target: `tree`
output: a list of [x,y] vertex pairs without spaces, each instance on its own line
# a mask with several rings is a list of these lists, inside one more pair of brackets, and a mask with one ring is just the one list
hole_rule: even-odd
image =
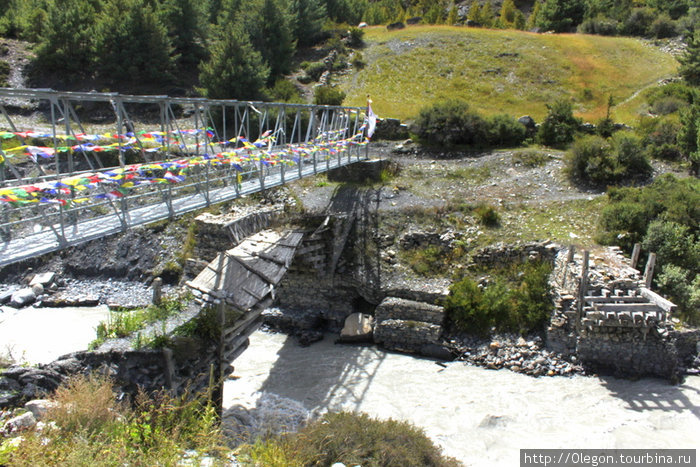
[[530,30],[536,28],[538,24],[540,12],[542,7],[542,3],[540,1],[536,1],[534,5],[533,9],[530,15],[527,20],[526,28]]
[[580,120],[574,117],[572,104],[570,101],[562,99],[554,102],[552,105],[547,104],[548,113],[542,124],[541,124],[536,137],[538,143],[549,146],[556,147],[563,147],[573,141],[574,136],[580,125]]
[[205,39],[205,29],[204,24],[206,20],[203,8],[204,4],[195,0],[162,0],[159,6],[159,18],[166,29],[174,50],[174,54],[178,57],[178,66],[183,67],[193,66],[199,63],[205,54],[203,46]]
[[215,41],[210,47],[210,58],[200,66],[200,82],[206,97],[217,99],[232,99],[249,100],[259,98],[269,75],[269,68],[265,65],[259,52],[254,49],[249,38],[239,23],[231,22],[220,27]]
[[684,54],[679,59],[681,64],[680,71],[681,75],[687,83],[693,86],[700,86],[700,28],[694,30],[693,35],[688,35],[687,46]]
[[514,28],[516,19],[516,11],[518,11],[514,4],[513,0],[504,0],[500,12],[500,21],[501,27],[506,28]]
[[289,11],[285,0],[254,0],[246,5],[246,9],[239,16],[246,32],[250,38],[252,46],[260,53],[263,60],[270,69],[269,84],[273,83],[278,77],[289,72],[292,58],[296,50],[296,43],[294,39],[293,24],[293,18]]
[[495,19],[495,14],[493,10],[493,7],[490,0],[487,0],[481,7],[479,10],[479,18],[478,22],[485,27],[492,27],[494,23]]
[[473,0],[470,6],[469,11],[467,17],[468,21],[474,23],[478,23],[480,6],[479,5],[478,0]]
[[108,0],[97,20],[95,35],[95,53],[99,55],[98,60],[99,66],[97,70],[99,75],[106,80],[113,83],[127,82],[138,83],[162,84],[172,79],[173,62],[172,47],[165,27],[159,20],[154,9],[150,8],[146,0]]
[[291,11],[294,18],[294,36],[300,46],[314,45],[320,36],[323,24],[326,14],[325,5],[318,0],[292,0],[291,5]]
[[55,72],[64,72],[66,76],[76,78],[91,74],[93,61],[95,57],[92,52],[93,47],[94,25],[95,10],[90,3],[83,0],[50,0],[47,4],[47,23],[39,35],[35,62],[40,70],[51,70]]
[[538,14],[537,26],[546,31],[565,32],[570,31],[583,21],[585,9],[585,5],[583,0],[545,0]]
[[446,24],[450,25],[454,25],[457,23],[458,17],[458,13],[456,5],[453,3],[450,9],[446,20]]

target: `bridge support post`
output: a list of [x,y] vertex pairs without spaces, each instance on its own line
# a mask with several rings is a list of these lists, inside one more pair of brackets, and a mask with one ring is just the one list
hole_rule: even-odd
[[577,302],[576,334],[579,335],[580,333],[583,314],[584,303],[584,299],[586,295],[588,276],[589,254],[589,250],[584,250],[583,255],[580,281]]

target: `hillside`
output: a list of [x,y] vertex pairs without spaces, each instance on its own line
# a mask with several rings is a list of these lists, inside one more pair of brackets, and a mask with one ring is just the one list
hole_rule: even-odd
[[[577,114],[587,120],[595,120],[605,115],[608,96],[612,94],[616,102],[623,102],[639,91],[663,79],[675,76],[678,64],[672,56],[639,39],[572,34],[537,34],[520,31],[441,26],[416,26],[396,31],[387,31],[385,27],[369,27],[364,37],[366,46],[362,53],[366,65],[363,69],[339,78],[339,85],[347,94],[346,105],[365,105],[367,93],[372,96],[374,110],[381,116],[411,119],[426,105],[439,100],[459,98],[467,100],[474,108],[487,114],[506,112],[516,116],[528,114],[539,120],[546,114],[546,104],[563,97],[574,99]],[[639,111],[639,103],[631,102],[615,108],[615,120],[633,124]]]

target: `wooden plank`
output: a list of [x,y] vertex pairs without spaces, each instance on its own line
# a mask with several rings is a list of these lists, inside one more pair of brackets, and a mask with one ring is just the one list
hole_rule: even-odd
[[603,303],[601,304],[594,304],[594,308],[598,311],[607,312],[613,312],[617,313],[622,312],[635,312],[639,311],[646,312],[653,312],[660,311],[656,304],[650,303],[633,303],[611,304]]
[[648,288],[642,287],[639,290],[642,296],[648,300],[656,305],[663,310],[668,313],[672,313],[677,309],[677,305],[674,304],[670,301],[662,297]]
[[633,303],[647,303],[649,300],[644,297],[636,296],[612,296],[608,297],[598,296],[587,296],[583,298],[586,302],[593,303],[614,303],[618,302]]

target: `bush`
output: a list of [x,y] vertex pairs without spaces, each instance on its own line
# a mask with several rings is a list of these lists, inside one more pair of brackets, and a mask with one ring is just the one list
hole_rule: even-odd
[[641,241],[646,234],[648,226],[656,219],[661,219],[687,227],[691,233],[697,237],[700,232],[700,180],[691,178],[677,179],[669,174],[657,178],[651,185],[641,188],[613,188],[608,191],[608,203],[602,210],[599,222],[599,242],[606,244],[616,244],[631,250],[633,244]]
[[645,235],[643,239],[642,246],[645,251],[657,253],[657,262],[661,265],[673,264],[689,270],[695,273],[700,273],[700,241],[696,240],[689,227],[674,222],[658,219],[649,224]]
[[353,56],[351,63],[355,68],[359,70],[364,68],[366,66],[366,62],[364,61],[363,56],[358,50]]
[[292,81],[285,79],[278,79],[272,88],[269,92],[274,101],[278,102],[297,103],[301,103],[302,99],[299,91]]
[[422,108],[414,125],[414,129],[419,139],[423,142],[431,145],[451,147],[458,145],[473,145],[484,144],[486,139],[486,123],[478,114],[470,109],[467,102],[459,100],[437,102],[431,106]]
[[355,27],[351,27],[349,31],[348,41],[348,45],[353,48],[360,48],[364,46],[364,39],[363,41],[364,34],[364,30],[360,28]]
[[592,34],[610,36],[616,35],[618,28],[618,21],[602,16],[596,16],[598,17],[584,20],[577,28],[577,32],[584,34]]
[[0,87],[9,87],[9,80],[11,69],[10,64],[4,60],[0,60]]
[[623,24],[620,32],[625,35],[636,36],[646,36],[652,23],[656,17],[656,13],[651,8],[634,8]]
[[305,70],[307,76],[311,78],[314,81],[318,81],[320,77],[327,69],[326,65],[322,62],[313,62],[308,65]]
[[407,422],[374,419],[365,414],[341,412],[327,414],[296,433],[246,446],[240,449],[243,460],[255,465],[329,466],[338,462],[350,465],[399,467],[414,465],[444,467],[461,465],[455,460],[444,456],[423,431]]
[[524,265],[515,274],[516,280],[510,285],[504,277],[497,277],[482,289],[473,279],[466,278],[454,283],[450,288],[450,293],[443,303],[450,323],[456,330],[484,336],[493,331],[525,333],[542,329],[548,319],[552,309],[551,293],[548,280],[552,267],[546,263],[531,262]]
[[676,97],[670,96],[659,99],[657,99],[651,107],[651,113],[658,115],[666,115],[674,113],[678,111],[678,110],[687,106],[687,102],[684,101]]
[[666,38],[675,36],[678,34],[675,22],[666,14],[661,14],[655,19],[649,27],[649,33],[653,36],[657,38]]
[[314,95],[314,104],[319,105],[331,105],[340,106],[347,95],[342,91],[340,89],[328,86],[319,86],[315,88]]
[[497,227],[500,223],[500,217],[496,209],[492,206],[484,203],[480,203],[473,209],[473,213],[477,216],[480,222],[484,225],[490,227]]
[[700,274],[693,274],[689,271],[681,267],[671,264],[663,265],[660,273],[656,276],[655,281],[658,286],[660,291],[679,307],[679,312],[682,319],[689,324],[697,326],[700,325]]
[[564,100],[560,100],[551,105],[547,105],[548,113],[545,119],[539,128],[536,137],[537,143],[549,146],[562,148],[572,142],[577,131],[581,123],[581,121],[573,116],[573,110],[571,102]]
[[527,128],[511,116],[504,114],[497,114],[486,119],[487,139],[487,144],[491,146],[502,147],[511,147],[520,146],[527,136]]
[[601,186],[618,183],[637,178],[646,178],[651,175],[653,170],[646,158],[639,139],[628,134],[619,134],[609,140],[596,136],[586,136],[575,141],[565,160],[566,170],[570,178],[575,181]]

